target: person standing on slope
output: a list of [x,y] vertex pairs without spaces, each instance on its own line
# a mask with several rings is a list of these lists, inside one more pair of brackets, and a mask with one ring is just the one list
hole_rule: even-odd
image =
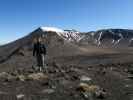
[[42,44],[42,38],[40,37],[36,39],[35,39],[34,43],[33,52],[33,56],[35,56],[36,57],[37,65],[38,66],[40,71],[42,71],[42,68],[46,67],[45,66],[44,57],[45,59],[46,52],[46,48],[44,44],[43,42]]

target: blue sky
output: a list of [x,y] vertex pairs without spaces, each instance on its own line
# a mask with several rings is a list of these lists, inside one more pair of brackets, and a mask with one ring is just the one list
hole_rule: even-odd
[[29,33],[40,26],[50,26],[57,27],[65,29],[67,29],[71,28],[76,29],[80,31],[91,31],[99,29],[108,28],[128,28],[133,29],[133,0],[0,0],[0,44],[15,40],[16,39],[28,34]]

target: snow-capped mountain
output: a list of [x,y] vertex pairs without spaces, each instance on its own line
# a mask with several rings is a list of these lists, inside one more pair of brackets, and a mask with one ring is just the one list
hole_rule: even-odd
[[95,44],[99,46],[110,46],[108,47],[113,46],[132,46],[133,44],[133,30],[123,29],[106,29],[95,31],[88,32],[84,33],[79,32],[73,29],[69,29],[65,30],[59,28],[53,27],[40,27],[40,29],[44,32],[51,32],[49,31],[57,33],[58,35],[59,36],[65,40],[69,42],[84,43],[91,43]]
[[73,29],[69,29],[65,30],[54,27],[40,27],[40,29],[44,32],[55,32],[61,37],[66,40],[70,42],[79,42],[83,37],[83,35],[79,34],[81,33]]

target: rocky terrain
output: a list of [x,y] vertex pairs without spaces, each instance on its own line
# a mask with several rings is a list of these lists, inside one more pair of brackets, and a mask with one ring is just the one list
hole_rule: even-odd
[[[12,42],[5,45],[0,46],[0,100],[63,100],[124,100],[133,100],[133,58],[132,37],[133,31],[125,29],[113,29],[101,30],[94,32],[83,33],[72,30],[64,30],[56,28],[44,27],[40,27],[28,35],[22,38]],[[40,72],[37,68],[35,59],[32,55],[33,43],[33,39],[43,35],[44,41],[46,45],[47,51],[46,60],[45,58],[46,65],[44,69]]]

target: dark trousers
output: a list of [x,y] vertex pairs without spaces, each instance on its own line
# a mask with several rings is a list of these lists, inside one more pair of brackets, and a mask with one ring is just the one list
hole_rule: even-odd
[[44,67],[45,63],[44,59],[45,57],[45,55],[43,54],[37,54],[36,56],[37,66],[42,67]]

